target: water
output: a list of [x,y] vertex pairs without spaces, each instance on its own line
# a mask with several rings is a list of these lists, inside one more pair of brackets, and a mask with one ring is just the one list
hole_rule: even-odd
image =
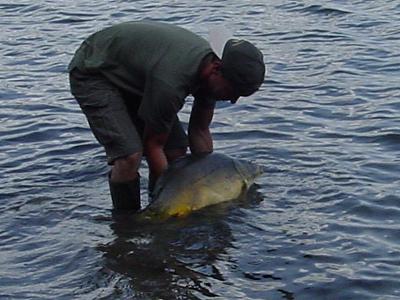
[[[1,42],[0,97],[0,299],[380,299],[400,299],[400,130],[400,87],[400,4],[396,1],[287,1],[71,1],[20,1],[13,3],[3,1],[0,5]],[[168,222],[162,226],[134,226],[130,220],[113,218],[106,180],[105,155],[92,136],[84,118],[69,92],[66,66],[83,38],[97,30],[114,23],[143,18],[165,21],[183,26],[205,36],[209,25],[226,22],[237,34],[254,42],[263,50],[268,67],[268,78],[259,92],[233,106],[223,105],[218,108],[212,128],[216,151],[257,162],[268,167],[268,172],[258,180],[246,203],[211,208],[185,219]],[[187,121],[190,101],[180,116]],[[144,164],[142,186],[146,186],[146,168]],[[143,188],[143,202],[148,200]]]

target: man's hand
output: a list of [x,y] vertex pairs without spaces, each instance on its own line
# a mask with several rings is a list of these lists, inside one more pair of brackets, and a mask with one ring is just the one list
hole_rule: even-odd
[[214,105],[205,105],[200,102],[202,100],[196,99],[193,105],[190,117],[188,132],[189,136],[189,143],[190,149],[192,154],[202,154],[209,153],[213,152],[213,142],[209,127],[213,117],[214,109]]

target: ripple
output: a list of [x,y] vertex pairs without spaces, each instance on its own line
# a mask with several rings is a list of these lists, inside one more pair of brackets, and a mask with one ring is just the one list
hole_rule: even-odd
[[250,131],[242,131],[239,133],[235,131],[230,132],[226,132],[228,131],[216,133],[215,135],[218,139],[219,140],[223,141],[221,140],[228,139],[226,140],[232,139],[233,135],[235,139],[239,139],[244,138],[247,140],[251,140],[270,139],[268,138],[275,139],[281,139],[285,140],[290,139],[290,135],[284,134],[277,132],[269,132],[258,130],[252,130]]
[[2,3],[1,5],[0,3],[0,7],[3,9],[8,10],[6,11],[10,11],[21,10],[19,9],[24,8],[30,4],[10,4]]

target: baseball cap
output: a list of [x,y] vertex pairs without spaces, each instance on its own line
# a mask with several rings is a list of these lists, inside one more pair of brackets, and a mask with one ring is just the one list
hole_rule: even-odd
[[240,96],[249,96],[259,89],[264,80],[266,69],[262,53],[255,45],[248,41],[240,39],[235,39],[229,30],[222,25],[211,28],[210,30],[209,41],[212,48],[215,53],[222,61],[222,73],[225,78],[231,82],[234,88]]

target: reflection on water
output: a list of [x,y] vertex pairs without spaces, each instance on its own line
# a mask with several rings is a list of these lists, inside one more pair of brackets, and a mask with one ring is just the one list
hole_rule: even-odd
[[[101,243],[96,248],[102,252],[105,261],[103,267],[99,272],[98,277],[103,277],[110,283],[114,284],[109,296],[118,296],[118,290],[124,290],[128,286],[132,296],[162,299],[197,299],[197,295],[203,295],[211,297],[219,296],[213,292],[209,283],[204,280],[204,276],[220,282],[226,281],[218,265],[219,258],[227,254],[226,249],[234,247],[232,233],[226,218],[231,210],[254,207],[262,201],[262,196],[257,189],[257,183],[251,187],[246,196],[233,202],[216,205],[194,213],[187,218],[179,219],[174,218],[163,222],[158,222],[154,220],[146,222],[140,221],[133,216],[114,213],[110,226],[115,237],[112,241],[105,244]],[[129,280],[121,281],[107,278],[111,270]],[[251,277],[251,273],[245,275]]]
[[[399,4],[394,1],[326,1],[322,4],[309,1],[188,1],[151,3],[147,1],[58,1],[56,5],[44,0],[0,4],[1,43],[0,94],[0,298],[11,299],[366,299],[398,299],[400,295],[398,275],[400,271],[400,188],[399,124],[400,92],[398,82],[400,66]],[[258,93],[231,106],[222,104],[216,112],[212,128],[216,151],[264,165],[267,169],[245,202],[208,208],[182,220],[174,220],[161,224],[138,224],[129,218],[112,216],[106,177],[105,155],[94,139],[78,106],[69,93],[66,66],[83,38],[97,30],[114,23],[139,19],[161,20],[180,25],[206,36],[208,26],[223,22],[228,24],[238,36],[250,39],[263,50],[268,67],[268,77]],[[147,203],[146,184],[147,168],[143,164],[143,202]],[[180,116],[187,122],[191,104],[190,100]]]
[[[219,219],[224,215],[208,215],[195,214],[191,217],[181,220],[173,220],[160,224],[144,224],[136,223],[132,217],[120,216],[114,217],[111,227],[116,237],[110,243],[99,245],[98,249],[104,253],[105,262],[104,268],[120,274],[129,279],[129,284],[135,296],[148,297],[160,299],[193,298],[198,293],[208,296],[216,296],[209,288],[203,277],[210,277],[216,280],[225,281],[216,264],[219,255],[226,253],[225,249],[231,247],[232,234],[230,229],[223,219]],[[115,288],[124,288],[117,284]]]

